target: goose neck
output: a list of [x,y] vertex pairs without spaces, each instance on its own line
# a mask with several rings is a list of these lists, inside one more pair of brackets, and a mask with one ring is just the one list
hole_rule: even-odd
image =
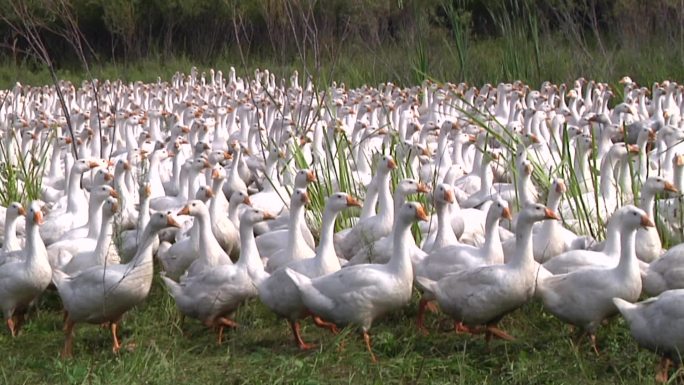
[[620,234],[620,258],[617,267],[618,271],[622,271],[629,272],[638,271],[638,264],[635,249],[636,233],[636,229],[632,228],[628,229],[622,228]]
[[236,263],[237,266],[245,267],[248,269],[259,269],[263,271],[264,267],[258,251],[254,235],[253,225],[250,223],[242,221],[239,228],[241,250],[239,259]]
[[316,256],[321,264],[328,265],[335,265],[339,266],[339,262],[334,247],[333,241],[335,221],[339,213],[338,212],[328,208],[324,212],[322,220],[320,242],[316,254]]
[[393,253],[387,265],[388,269],[396,274],[403,279],[412,280],[413,274],[413,269],[409,253],[411,248],[410,245],[410,240],[412,236],[410,231],[411,227],[411,223],[404,220],[400,220],[396,224],[393,235]]
[[509,263],[511,266],[520,267],[531,265],[533,260],[532,245],[532,230],[533,222],[520,218],[519,218],[516,229],[515,238],[516,243],[515,252]]
[[103,221],[100,229],[100,233],[98,237],[94,253],[94,259],[98,265],[105,265],[110,244],[112,239],[113,217],[110,217]]

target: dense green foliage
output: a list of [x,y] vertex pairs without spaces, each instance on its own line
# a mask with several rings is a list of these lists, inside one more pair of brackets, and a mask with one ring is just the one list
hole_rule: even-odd
[[148,80],[194,65],[224,69],[233,64],[244,74],[258,66],[271,68],[277,75],[286,76],[295,68],[327,81],[338,80],[352,86],[387,81],[408,85],[428,77],[439,80],[464,81],[475,83],[520,79],[536,85],[545,80],[562,82],[581,76],[613,81],[626,73],[642,83],[684,76],[684,5],[681,0],[656,0],[647,2],[631,0],[555,0],[551,1],[529,0],[390,0],[380,1],[358,0],[291,0],[287,1],[259,0],[246,2],[230,0],[152,1],[126,0],[26,0],[21,11],[31,16],[25,18],[9,0],[0,0],[0,32],[4,37],[0,48],[7,54],[0,77],[0,85],[7,87],[17,80],[31,83],[50,82],[41,64],[31,54],[31,48],[17,28],[21,29],[20,20],[36,26],[62,77],[78,80],[88,76],[74,48],[74,37],[64,33],[72,19],[80,32],[85,57],[92,68],[92,76]]

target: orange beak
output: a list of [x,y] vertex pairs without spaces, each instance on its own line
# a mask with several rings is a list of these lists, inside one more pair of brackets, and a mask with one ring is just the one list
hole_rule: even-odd
[[[190,215],[190,211],[188,206],[186,205],[176,214],[179,215]],[[170,216],[169,218],[171,218]]]
[[18,210],[18,214],[22,216],[26,216],[26,210],[22,207],[20,206]]
[[34,222],[39,225],[41,225],[44,223],[43,216],[42,212],[39,211],[34,214]]
[[119,196],[120,195],[116,192],[118,191],[113,190],[110,192],[110,196],[114,198],[118,198]]
[[510,209],[507,207],[506,206],[503,210],[502,214],[502,218],[509,220],[512,220],[512,215]]
[[251,198],[250,200],[249,196],[246,196],[243,201],[242,203],[246,205],[250,206],[252,205]]
[[552,210],[550,208],[546,208],[545,211],[545,218],[547,219],[551,219],[560,220],[559,216]]
[[646,227],[655,227],[654,223],[653,222],[647,215],[643,215],[641,218],[641,226]]
[[416,218],[421,221],[427,221],[428,219],[428,217],[425,211],[423,206],[419,204],[417,209],[416,212]]
[[317,181],[317,178],[313,170],[309,170],[308,172],[307,170],[307,182],[313,182]]
[[445,190],[444,193],[443,198],[445,202],[450,203],[454,203],[455,199],[454,194],[452,190]]
[[397,166],[395,161],[393,160],[395,159],[389,159],[387,162],[387,167],[391,170],[395,169]]
[[348,195],[346,200],[347,202],[347,206],[350,207],[362,207],[362,206],[361,202],[357,199],[349,195]]
[[276,218],[275,215],[274,215],[269,212],[264,212],[263,215],[263,219],[266,220],[272,220]]
[[678,193],[678,189],[671,183],[669,182],[665,182],[664,186],[664,190],[669,192]]
[[167,216],[167,225],[171,227],[175,227],[180,228],[181,226],[171,215]]
[[306,192],[304,192],[302,196],[301,202],[305,204],[309,204],[310,203],[310,199],[308,193]]

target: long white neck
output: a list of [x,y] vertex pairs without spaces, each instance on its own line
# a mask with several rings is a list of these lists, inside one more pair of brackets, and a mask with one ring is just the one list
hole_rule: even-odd
[[102,208],[104,204],[104,201],[97,202],[96,199],[95,194],[91,192],[91,198],[89,203],[88,212],[88,233],[87,237],[93,239],[97,238],[101,227],[102,219]]
[[396,224],[393,236],[393,254],[387,264],[387,268],[396,274],[400,278],[409,281],[413,280],[413,269],[409,253],[411,248],[409,242],[413,239],[410,231],[411,227],[411,222],[404,221],[400,221]]
[[316,255],[315,257],[318,264],[326,267],[325,270],[331,271],[340,269],[341,267],[336,253],[334,247],[333,239],[334,233],[335,221],[339,213],[338,212],[327,207],[323,214],[321,229],[320,242],[316,251]]
[[239,227],[240,241],[240,257],[236,264],[238,266],[246,268],[250,270],[264,271],[264,267],[259,253],[257,247],[254,235],[253,224],[246,222],[241,222]]
[[499,224],[499,215],[488,215],[486,219],[485,228],[485,242],[483,246],[483,250],[485,251],[485,255],[492,256],[503,255],[498,226]]
[[113,217],[110,217],[102,221],[99,237],[97,239],[97,243],[94,251],[93,260],[97,261],[97,265],[101,266],[106,264],[107,255],[111,244],[113,232],[112,233],[113,223]]
[[300,243],[304,241],[301,227],[305,212],[303,204],[298,204],[291,208],[289,222],[288,241],[286,249],[287,260],[290,261],[295,259],[299,259],[296,251],[305,246]]
[[627,230],[623,228],[620,234],[620,258],[616,270],[629,274],[639,270],[635,249],[636,233],[636,229],[632,228]]
[[436,250],[442,247],[449,245],[458,244],[459,242],[455,235],[451,226],[451,204],[446,202],[438,201],[436,203],[437,227],[437,231],[432,250]]
[[528,219],[519,218],[516,229],[515,238],[516,244],[515,253],[508,264],[513,267],[521,269],[531,265],[533,261],[532,238],[532,230],[533,222]]

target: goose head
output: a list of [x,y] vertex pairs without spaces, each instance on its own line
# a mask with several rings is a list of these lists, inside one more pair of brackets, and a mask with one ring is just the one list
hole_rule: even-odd
[[553,219],[558,220],[560,219],[556,213],[551,209],[541,204],[528,204],[518,215],[518,223],[524,222],[531,223],[548,219]]
[[147,227],[151,229],[155,232],[167,227],[172,227],[181,228],[181,225],[176,221],[172,212],[168,211],[166,212],[157,212],[151,215],[150,220]]
[[211,178],[214,180],[225,179],[227,175],[226,174],[225,168],[217,164],[212,169]]
[[552,191],[560,195],[564,194],[567,190],[567,187],[564,181],[565,180],[561,178],[557,178],[552,181],[550,191]]
[[487,218],[489,221],[489,217],[506,219],[508,220],[512,220],[512,215],[509,207],[507,202],[503,199],[497,197],[497,198],[493,199],[492,203],[488,209]]
[[38,225],[43,225],[43,213],[40,205],[37,201],[33,201],[29,207],[28,214],[27,212],[26,218],[28,223]]
[[429,193],[429,187],[425,183],[419,182],[414,179],[406,178],[408,179],[404,179],[398,183],[395,189],[395,194],[399,194],[402,196],[406,196],[411,194],[420,193]]
[[214,196],[213,190],[208,186],[200,186],[197,191],[195,195],[195,199],[204,202],[206,202]]
[[679,193],[678,189],[669,181],[662,177],[658,176],[651,176],[646,180],[642,189],[646,189],[654,193],[660,192],[664,192]]
[[113,180],[114,176],[114,175],[109,172],[106,168],[101,167],[97,167],[95,171],[95,174],[93,178],[93,185],[97,186],[102,185],[108,184],[109,183]]
[[295,188],[299,189],[306,188],[309,183],[317,182],[317,178],[313,169],[302,169],[297,171],[295,178]]
[[423,221],[427,221],[428,217],[423,206],[418,202],[408,202],[401,206],[398,215],[398,219],[406,223],[411,223],[417,220]]
[[455,202],[455,196],[454,191],[452,186],[446,183],[441,183],[436,186],[433,195],[435,201],[444,204],[451,204]]
[[343,192],[337,192],[328,197],[326,201],[326,208],[330,209],[334,212],[339,212],[348,207],[360,207],[362,206],[360,201],[352,196]]
[[26,216],[26,211],[23,206],[19,203],[17,202],[12,202],[7,208],[6,214],[8,218],[15,218],[19,216]]
[[653,222],[645,212],[637,207],[632,205],[625,205],[616,211],[611,218],[617,220],[621,227],[623,232],[632,229],[636,229],[640,227],[653,227],[655,226]]
[[112,217],[118,212],[119,208],[118,201],[116,198],[112,197],[108,197],[104,202],[102,209],[103,217],[104,221]]
[[250,206],[252,205],[251,201],[248,195],[245,193],[241,191],[235,191],[231,196],[229,201],[229,205],[232,207],[236,207],[241,204],[246,204],[244,205]]
[[208,209],[206,205],[202,200],[196,199],[197,200],[192,200],[187,203],[176,215],[187,215],[196,216],[205,215],[209,215]]
[[80,159],[75,162],[73,167],[72,172],[74,171],[79,174],[81,174],[91,169],[93,169],[101,165],[96,161],[88,159]]
[[275,219],[274,215],[268,212],[254,207],[249,208],[243,211],[240,217],[240,225],[244,224],[253,225],[262,221]]
[[102,202],[109,197],[116,198],[120,197],[119,196],[115,189],[108,185],[102,185],[92,188],[90,194],[94,199],[96,204]]
[[291,200],[291,207],[300,207],[310,203],[310,199],[308,194],[306,190],[301,188],[299,189],[295,189],[292,195]]
[[392,170],[396,168],[397,166],[392,156],[388,155],[383,155],[380,160],[378,167],[379,172],[388,173]]

